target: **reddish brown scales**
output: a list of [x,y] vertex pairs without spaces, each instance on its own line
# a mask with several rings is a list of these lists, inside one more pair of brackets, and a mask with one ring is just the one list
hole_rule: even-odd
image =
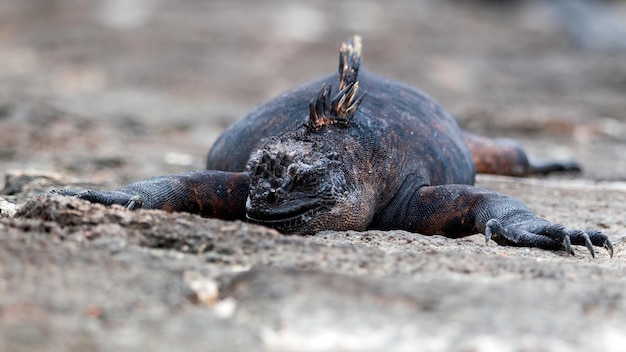
[[506,175],[509,176],[525,176],[531,174],[531,168],[527,156],[519,146],[510,141],[502,140],[498,141],[466,133],[464,137],[465,142],[470,150],[477,173]]

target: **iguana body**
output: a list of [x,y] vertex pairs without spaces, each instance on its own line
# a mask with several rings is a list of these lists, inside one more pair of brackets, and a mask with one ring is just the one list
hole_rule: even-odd
[[[173,211],[186,211],[226,219],[243,219],[273,227],[284,233],[310,234],[323,230],[401,229],[429,235],[439,234],[455,238],[480,232],[502,244],[558,249],[563,248],[572,253],[570,245],[585,245],[594,254],[593,246],[605,246],[612,254],[612,246],[606,235],[596,231],[570,230],[537,217],[521,203],[510,197],[473,186],[476,172],[520,176],[536,172],[548,172],[578,168],[572,163],[530,164],[525,154],[519,147],[464,133],[450,115],[431,99],[411,87],[381,78],[359,69],[361,57],[360,37],[355,37],[341,47],[339,72],[288,91],[262,104],[226,130],[215,143],[207,157],[207,170],[152,178],[129,185],[118,191],[91,191],[65,190],[60,193],[106,204],[122,204],[132,209],[140,207]],[[334,95],[331,87],[337,87],[338,94]]]

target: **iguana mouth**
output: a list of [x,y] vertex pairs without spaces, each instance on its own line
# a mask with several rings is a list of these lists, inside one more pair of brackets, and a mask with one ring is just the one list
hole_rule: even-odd
[[254,211],[248,210],[246,214],[247,220],[253,223],[259,224],[277,229],[283,232],[292,232],[312,219],[320,202],[316,201],[294,207],[268,210],[264,211]]

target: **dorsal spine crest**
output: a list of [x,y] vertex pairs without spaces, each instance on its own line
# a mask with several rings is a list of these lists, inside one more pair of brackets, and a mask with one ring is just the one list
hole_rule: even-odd
[[365,94],[364,93],[357,97],[359,85],[357,78],[361,59],[362,42],[360,36],[354,35],[351,39],[341,45],[340,49],[338,77],[339,81],[339,93],[331,100],[332,89],[330,84],[323,83],[317,97],[311,100],[309,107],[309,122],[304,126],[313,131],[317,131],[324,125],[339,124],[347,127],[350,120],[356,112]]
[[357,81],[358,71],[360,66],[362,54],[362,37],[355,35],[346,42],[342,43],[340,50],[338,74],[339,82],[339,91],[343,90],[348,85]]

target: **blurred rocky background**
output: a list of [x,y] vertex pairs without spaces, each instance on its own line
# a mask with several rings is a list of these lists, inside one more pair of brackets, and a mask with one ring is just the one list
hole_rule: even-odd
[[[621,328],[626,321],[625,273],[623,245],[626,183],[626,1],[563,0],[475,1],[446,0],[328,1],[0,0],[0,177],[0,271],[0,351],[227,350],[349,351],[354,350],[494,351],[619,350],[626,342]],[[160,212],[128,212],[47,196],[25,205],[18,217],[9,218],[35,194],[64,186],[111,188],[145,177],[202,168],[208,148],[223,129],[260,102],[294,86],[336,70],[339,44],[355,32],[364,37],[364,66],[371,71],[415,86],[434,97],[471,132],[519,140],[537,158],[577,159],[584,166],[583,174],[521,180],[481,176],[478,184],[519,197],[542,216],[578,228],[601,228],[617,243],[613,260],[601,251],[594,260],[582,249],[572,258],[560,252],[486,246],[480,237],[456,240],[397,232],[325,233],[309,238],[286,237],[260,227]]]

